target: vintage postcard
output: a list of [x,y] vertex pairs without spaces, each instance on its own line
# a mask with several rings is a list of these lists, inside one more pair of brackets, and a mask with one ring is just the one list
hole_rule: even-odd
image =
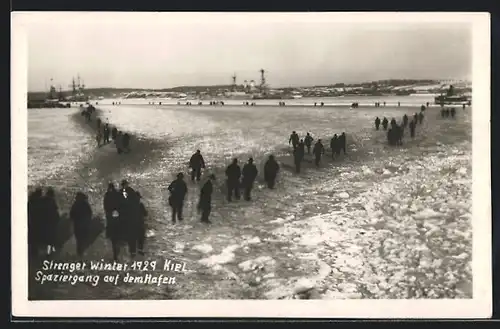
[[180,317],[461,318],[491,316],[490,73],[490,18],[488,13],[187,13],[17,12],[12,14],[12,303],[14,316],[57,317]]

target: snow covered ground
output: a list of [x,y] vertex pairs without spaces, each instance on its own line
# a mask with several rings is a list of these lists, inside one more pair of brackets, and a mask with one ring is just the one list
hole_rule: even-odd
[[[386,145],[385,132],[373,129],[374,116],[400,119],[404,113],[412,115],[418,108],[374,108],[351,111],[346,109],[270,108],[178,109],[143,109],[139,113],[135,107],[102,108],[111,122],[160,143],[156,149],[138,152],[133,161],[149,160],[147,165],[132,165],[126,161],[109,160],[116,154],[104,148],[96,152],[92,159],[81,164],[90,168],[85,172],[87,184],[93,187],[95,207],[98,212],[106,180],[126,177],[142,194],[152,218],[148,221],[147,260],[175,259],[186,262],[188,271],[177,278],[176,285],[168,286],[122,284],[115,287],[90,288],[85,286],[72,288],[56,287],[51,293],[53,299],[115,298],[122,299],[242,299],[253,298],[268,299],[299,298],[318,299],[369,298],[472,298],[471,252],[471,109],[459,110],[456,120],[441,119],[437,110],[428,110],[423,125],[418,126],[415,141],[406,136],[403,147],[391,148]],[[201,224],[194,206],[198,199],[199,185],[190,183],[184,223],[172,225],[164,189],[176,172],[186,170],[186,160],[199,147],[209,163],[209,170],[219,176],[210,227]],[[267,190],[259,176],[251,202],[241,201],[229,204],[223,198],[224,184],[221,172],[233,155],[244,161],[251,154],[259,164],[270,151],[277,154],[283,166],[276,190]],[[313,168],[310,157],[306,157],[303,174],[294,174],[289,165],[288,134],[295,129],[302,135],[307,131],[328,141],[333,133],[347,132],[349,154],[333,163],[326,154],[320,169]],[[100,238],[89,251],[88,258],[110,257],[110,247]],[[72,247],[60,257],[71,257]],[[57,177],[45,181],[57,185]]]

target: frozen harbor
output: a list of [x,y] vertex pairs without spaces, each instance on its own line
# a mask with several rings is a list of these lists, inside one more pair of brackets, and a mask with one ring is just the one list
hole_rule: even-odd
[[[109,146],[95,150],[93,137],[74,116],[78,109],[29,111],[29,185],[43,184],[55,186],[61,210],[68,212],[69,203],[80,182],[89,195],[96,212],[102,214],[102,198],[107,181],[127,178],[133,187],[140,191],[151,215],[148,220],[147,259],[175,258],[186,262],[189,270],[171,286],[120,285],[116,287],[53,286],[52,299],[211,299],[228,298],[239,299],[318,298],[331,299],[354,298],[472,298],[471,249],[471,108],[459,109],[456,119],[442,119],[437,108],[427,109],[423,125],[417,127],[416,138],[411,140],[406,132],[403,147],[388,147],[384,130],[375,131],[373,123],[375,116],[400,119],[405,114],[411,116],[419,107],[368,107],[351,110],[347,107],[319,108],[299,106],[279,107],[196,106],[112,105],[105,102],[98,106],[102,119],[154,143],[134,156],[117,160],[118,155]],[[187,170],[187,161],[196,148],[201,150],[207,162],[208,171],[218,175],[217,190],[210,227],[201,224],[195,208],[200,186],[189,183],[184,223],[172,225],[164,190],[176,173]],[[283,163],[276,190],[266,190],[260,172],[252,201],[228,204],[223,197],[224,180],[221,172],[234,156],[244,162],[252,155],[260,169],[269,153],[276,154]],[[305,172],[296,175],[288,164],[288,137],[293,129],[303,136],[308,132],[328,144],[333,134],[347,133],[348,155],[332,163],[326,154],[320,169],[312,168],[312,158],[306,156]],[[93,258],[110,257],[111,249],[102,236],[89,251],[87,257]],[[69,242],[60,257],[70,257],[74,250]],[[50,144],[59,139],[66,143]]]

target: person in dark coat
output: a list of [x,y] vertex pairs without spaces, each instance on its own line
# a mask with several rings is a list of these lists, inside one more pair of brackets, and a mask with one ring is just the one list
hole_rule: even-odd
[[334,134],[334,138],[336,139],[335,148],[335,156],[338,157],[340,156],[341,149],[340,144],[339,136],[336,135],[338,134]]
[[466,105],[467,104],[462,104],[463,111],[464,109],[465,111]]
[[300,147],[297,147],[293,152],[294,162],[296,170],[296,173],[300,173],[301,163],[303,161],[304,155],[304,149]]
[[419,118],[417,113],[415,113],[413,117],[413,120],[416,122],[414,123],[418,123],[418,118]]
[[264,166],[264,178],[267,184],[268,188],[273,189],[275,185],[275,181],[280,168],[279,164],[278,164],[273,155],[270,155]]
[[298,135],[294,130],[290,136],[289,140],[289,144],[291,143],[293,147],[293,150],[295,150],[299,143],[299,137]]
[[123,151],[128,152],[126,153],[130,152],[130,135],[128,133],[124,133],[122,137],[122,143]]
[[247,163],[243,166],[242,173],[242,185],[244,189],[244,198],[247,202],[251,200],[251,191],[253,187],[254,182],[258,174],[258,172],[257,168],[253,162],[253,158],[249,158],[248,163]]
[[84,248],[85,244],[89,237],[89,233],[90,225],[92,218],[92,210],[88,202],[87,196],[81,192],[77,192],[75,199],[70,211],[70,218],[73,223],[73,230],[75,235],[77,252],[78,256],[83,256]]
[[131,187],[130,186],[127,180],[123,179],[121,182],[121,186],[120,191],[122,195],[126,198],[126,195],[123,193],[131,193],[132,191],[135,192],[135,190]]
[[312,143],[314,139],[312,137],[308,131],[307,133],[304,140],[305,145],[307,148],[307,154],[310,154]]
[[137,202],[138,210],[137,215],[131,223],[130,222],[131,227],[129,228],[132,235],[129,240],[129,251],[130,249],[133,256],[135,250],[140,255],[144,255],[144,247],[146,231],[146,227],[145,220],[148,215],[148,213],[144,205],[141,201],[142,197],[140,193],[136,191],[135,196],[135,202]]
[[97,118],[96,122],[96,126],[97,130],[101,130],[101,124],[102,122],[100,118]]
[[118,260],[120,244],[124,238],[124,223],[120,220],[122,208],[123,197],[120,193],[116,188],[113,183],[109,183],[108,186],[107,192],[105,193],[103,203],[106,220],[106,237],[111,240],[112,246],[113,258],[116,262]]
[[397,125],[397,123],[395,119],[396,118],[392,118],[390,122],[390,124],[391,128],[392,128]]
[[334,135],[330,141],[330,146],[332,154],[332,160],[334,159],[336,154],[337,154],[338,142],[338,138],[336,134],[334,134]]
[[454,118],[456,113],[456,112],[455,108],[451,108],[450,113],[451,117]]
[[388,138],[389,145],[394,146],[402,144],[400,142],[402,138],[402,131],[400,127],[396,124],[396,125],[390,128],[388,132],[387,138]]
[[205,168],[205,164],[203,156],[201,154],[200,150],[198,150],[194,153],[190,159],[189,163],[189,167],[192,169],[191,174],[191,179],[194,183],[195,178],[195,176],[197,181],[200,181],[201,177],[201,170]]
[[137,242],[139,239],[141,232],[140,230],[141,214],[140,200],[138,192],[127,186],[122,192],[123,200],[122,217],[124,225],[124,239],[128,242],[129,252],[131,257],[135,257],[137,250]]
[[211,223],[209,219],[210,214],[211,210],[211,201],[213,190],[213,183],[216,179],[213,174],[209,176],[207,182],[203,186],[200,192],[200,198],[197,207],[198,211],[201,212],[201,222],[210,224]]
[[379,128],[381,121],[378,116],[377,118],[376,116],[375,123],[376,130],[379,130]]
[[42,199],[42,217],[41,236],[42,240],[41,241],[42,245],[46,248],[47,256],[56,251],[55,250],[55,246],[57,238],[57,228],[59,223],[60,217],[54,191],[52,187],[49,187],[47,190],[45,195]]
[[116,140],[116,139],[118,135],[118,129],[115,127],[114,126],[111,132],[112,140]]
[[232,162],[226,169],[225,173],[227,178],[227,201],[231,203],[233,194],[238,201],[240,198],[240,186],[241,169],[238,164],[238,160],[235,158]]
[[305,154],[305,149],[306,149],[304,141],[301,139],[299,142],[298,146],[297,147],[304,156]]
[[402,142],[404,130],[403,127],[396,124],[394,128],[395,130],[395,135],[396,143],[397,145],[401,145],[404,143]]
[[109,125],[110,124],[106,123],[103,130],[104,143],[107,144],[110,142],[109,138],[110,134]]
[[382,122],[382,125],[384,130],[387,130],[388,125],[388,121],[386,117],[385,116]]
[[321,157],[324,153],[325,152],[324,147],[321,141],[321,139],[318,139],[318,140],[314,146],[313,153],[315,157],[315,164],[318,168],[320,163]]
[[101,148],[102,135],[100,130],[98,130],[96,134],[96,139],[98,149],[100,146]]
[[405,113],[404,115],[403,118],[403,127],[407,127],[408,125],[409,118],[408,117]]
[[423,112],[420,112],[419,114],[419,118],[418,118],[419,120],[419,124],[422,124],[424,117],[424,116]]
[[38,249],[40,245],[40,233],[42,229],[42,224],[43,219],[42,214],[42,204],[43,192],[41,188],[37,188],[28,196],[28,237],[29,251],[32,256],[38,256]]
[[344,131],[339,137],[338,140],[339,147],[339,151],[343,151],[344,155],[346,154],[347,145],[346,140],[346,136]]
[[[420,111],[425,111],[426,110],[426,106],[422,105],[420,109],[422,110]],[[427,102],[427,104],[428,104],[428,103]]]
[[416,125],[415,121],[412,120],[409,125],[411,138],[414,138],[415,136],[415,131]]
[[441,109],[440,114],[441,112],[441,117],[444,118],[445,116],[445,109]]
[[394,128],[392,127],[388,129],[387,136],[388,144],[392,146],[394,145],[394,139],[395,141],[394,134]]
[[169,200],[169,204],[172,209],[172,222],[175,223],[177,218],[181,222],[183,219],[183,209],[185,197],[188,191],[187,185],[184,181],[184,177],[183,173],[178,173],[177,178],[173,181],[171,183],[167,188],[170,193]]
[[116,137],[115,140],[115,144],[117,151],[118,154],[122,154],[124,150],[123,145],[123,135],[121,131],[120,131]]

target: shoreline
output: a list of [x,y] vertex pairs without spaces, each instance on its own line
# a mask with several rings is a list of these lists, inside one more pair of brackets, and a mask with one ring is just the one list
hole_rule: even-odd
[[[169,107],[175,106],[188,107],[210,107],[214,108],[225,107],[292,107],[319,108],[346,108],[354,111],[359,109],[384,108],[390,109],[411,107],[412,108],[419,108],[426,103],[418,105],[414,104],[401,104],[400,106],[387,104],[386,106],[375,107],[373,104],[360,103],[358,107],[352,108],[350,104],[324,104],[323,106],[311,104],[299,104],[295,103],[287,104],[285,101],[285,106],[281,106],[278,104],[267,104],[257,103],[254,105],[248,105],[229,103],[213,105],[209,105],[209,101],[205,102],[201,105],[194,103],[190,105],[185,104],[186,101],[181,102],[181,104],[165,103],[162,101],[154,101],[154,104],[139,103],[141,104],[134,103],[112,104],[97,102],[93,101],[92,104],[96,106],[114,106],[118,107],[123,106],[146,106]],[[463,104],[444,104],[444,107],[452,107],[461,108]],[[442,108],[437,104],[430,104],[426,109]],[[473,107],[466,105],[466,109]]]

